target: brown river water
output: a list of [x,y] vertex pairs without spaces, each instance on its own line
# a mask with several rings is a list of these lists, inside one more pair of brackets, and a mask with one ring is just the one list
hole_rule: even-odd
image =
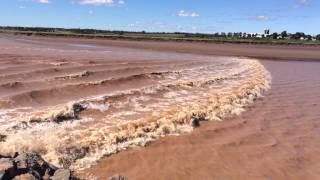
[[[245,166],[247,171],[258,168],[261,176],[263,168],[267,174],[272,173],[280,176],[287,170],[302,176],[313,178],[320,174],[315,173],[319,167],[319,158],[313,156],[319,153],[319,130],[320,64],[316,62],[261,61],[249,58],[219,56],[137,49],[117,46],[71,41],[47,40],[20,37],[2,36],[0,42],[0,154],[11,154],[15,152],[36,152],[57,166],[80,170],[93,166],[91,171],[99,174],[99,164],[108,163],[103,157],[113,155],[110,157],[125,156],[127,152],[115,154],[124,150],[144,146],[154,141],[146,150],[140,150],[142,154],[155,147],[159,150],[170,151],[164,147],[157,147],[158,139],[169,135],[169,141],[181,142],[185,138],[194,136],[205,146],[226,152],[216,165],[217,169],[223,167],[233,158],[239,160],[234,164],[235,168],[229,175],[237,175],[236,166],[241,167],[241,162],[250,161],[251,165]],[[182,169],[185,163],[176,153],[182,154],[190,148],[196,148],[196,144],[168,153],[177,159],[168,168],[174,168],[177,163]],[[209,162],[216,161],[218,157],[216,153],[201,165],[207,170],[202,177],[214,177],[207,168]],[[109,166],[139,179],[137,173],[131,173],[120,168],[121,161]],[[198,152],[203,155],[197,159],[209,156],[209,152],[197,149],[193,155],[186,152],[191,160]],[[161,155],[145,154],[146,161]],[[194,125],[198,121],[202,121],[200,129],[194,129]],[[140,168],[158,174],[149,163],[150,168]],[[239,151],[229,151],[236,146]],[[158,177],[166,177],[164,172]],[[160,169],[155,162],[154,167]],[[256,175],[253,170],[252,177]]]
[[153,143],[149,147],[128,150],[104,159],[92,167],[82,172],[82,177],[87,178],[105,179],[115,174],[121,174],[134,179],[144,179],[148,177],[155,179],[261,179],[288,179],[299,180],[303,179],[316,180],[320,178],[320,140],[320,69],[320,62],[286,61],[269,61],[263,60],[262,63],[272,76],[272,88],[265,93],[263,97],[246,107],[246,111],[238,116],[229,117],[220,122],[203,122],[200,127],[196,129],[191,133],[181,136],[174,136],[163,138]]

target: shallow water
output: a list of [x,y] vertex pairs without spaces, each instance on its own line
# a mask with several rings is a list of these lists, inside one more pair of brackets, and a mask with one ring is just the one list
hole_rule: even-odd
[[104,156],[112,154],[130,147],[144,146],[162,136],[187,133],[193,130],[192,121],[222,120],[227,117],[238,115],[251,103],[265,91],[269,89],[271,78],[264,66],[257,60],[240,58],[207,56],[177,53],[169,53],[114,47],[79,47],[57,42],[48,42],[34,43],[8,38],[0,39],[0,62],[1,66],[0,79],[0,134],[6,137],[0,143],[0,153],[7,154],[28,151],[36,152],[55,165],[76,169],[80,169],[88,167]]

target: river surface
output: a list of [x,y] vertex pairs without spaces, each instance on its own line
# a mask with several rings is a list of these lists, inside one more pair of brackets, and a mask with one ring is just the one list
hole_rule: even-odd
[[245,58],[201,55],[186,53],[162,52],[121,47],[70,42],[48,41],[30,38],[3,36],[0,40],[0,132],[1,137],[0,150],[2,154],[7,155],[17,152],[37,152],[54,165],[78,170],[90,167],[103,157],[114,154],[125,149],[140,146],[144,146],[161,137],[168,135],[178,135],[190,133],[198,125],[199,121],[222,121],[226,118],[240,115],[244,110],[270,88],[271,82],[271,75],[258,60]]

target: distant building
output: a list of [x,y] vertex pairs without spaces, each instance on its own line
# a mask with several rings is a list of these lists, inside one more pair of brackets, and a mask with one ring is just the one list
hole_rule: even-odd
[[239,36],[243,38],[264,38],[270,36],[270,29],[265,29],[263,33],[241,33]]

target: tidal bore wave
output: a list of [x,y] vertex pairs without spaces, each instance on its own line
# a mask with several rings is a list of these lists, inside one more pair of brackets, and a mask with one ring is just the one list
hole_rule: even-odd
[[[270,88],[271,78],[268,72],[256,59],[224,58],[217,63],[206,62],[193,67],[187,65],[165,71],[152,71],[120,77],[94,79],[96,72],[90,71],[85,71],[64,76],[54,77],[52,81],[69,81],[87,78],[94,78],[83,82],[74,82],[56,87],[29,92],[22,90],[20,94],[14,94],[0,99],[0,121],[5,123],[0,128],[0,154],[11,154],[15,152],[35,152],[40,154],[48,161],[58,166],[79,169],[86,168],[104,156],[111,155],[125,149],[140,146],[144,146],[160,137],[168,135],[177,135],[190,132],[203,121],[220,121],[229,116],[239,115],[245,108],[249,104],[262,95],[262,93]],[[56,103],[34,106],[36,102],[41,105],[43,99],[50,99]],[[21,84],[10,84],[3,84],[4,88],[13,88],[21,86]],[[59,99],[70,100],[69,102],[55,101],[55,98]]]

